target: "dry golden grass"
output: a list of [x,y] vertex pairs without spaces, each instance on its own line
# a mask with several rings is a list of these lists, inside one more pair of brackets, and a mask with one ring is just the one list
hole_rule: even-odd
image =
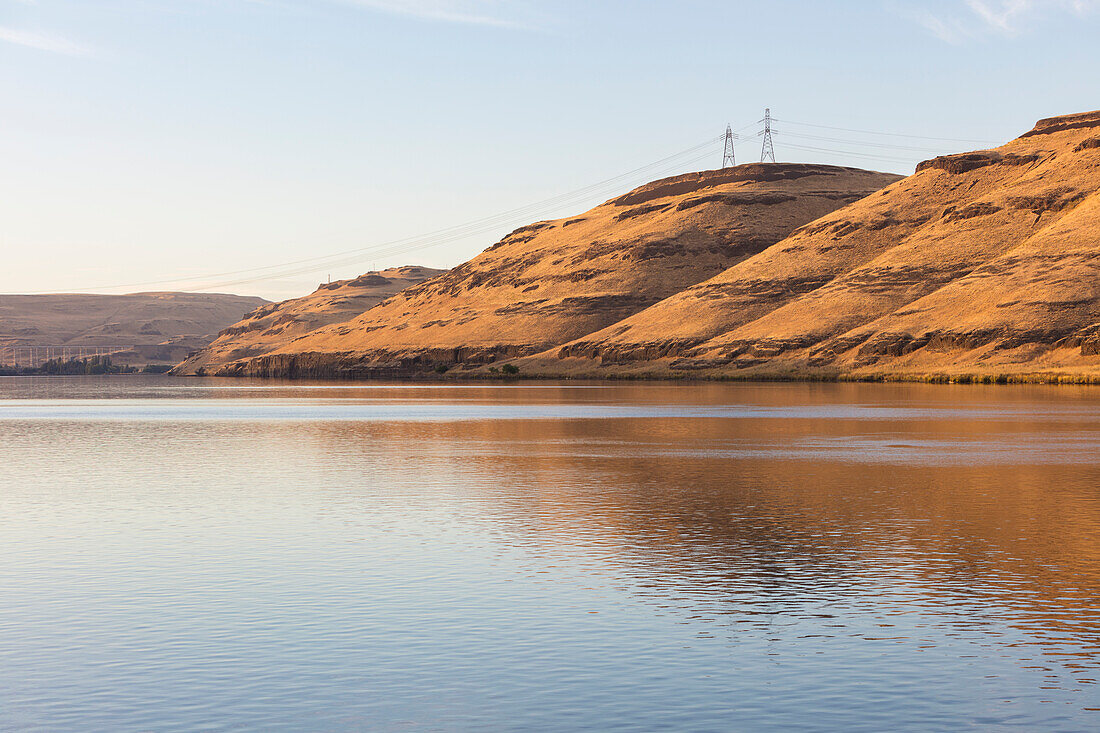
[[376,272],[369,272],[356,278],[323,284],[311,294],[282,302],[263,305],[226,328],[205,348],[192,355],[172,370],[174,374],[186,375],[216,372],[226,364],[239,359],[265,354],[321,327],[350,320],[392,295],[405,288],[445,272],[441,270],[416,266],[404,266]]
[[123,295],[64,294],[50,295],[0,295],[0,352],[7,360],[13,357],[12,349],[31,346],[68,348],[73,356],[81,349],[111,349],[120,363],[124,361],[135,365],[150,362],[174,363],[209,342],[215,332],[240,319],[245,313],[269,302],[261,298],[221,294],[163,292]]
[[685,373],[698,376],[761,375],[767,373],[869,375],[962,378],[1044,379],[1043,374],[1083,380],[1100,370],[1100,111],[1041,120],[1033,130],[997,149],[940,158],[921,165],[917,173],[867,198],[814,221],[763,252],[620,323],[518,363],[526,372],[584,375]]
[[653,182],[577,216],[522,227],[470,261],[441,276],[406,290],[348,322],[321,328],[260,358],[242,359],[221,369],[222,373],[332,376],[359,365],[401,365],[414,369],[429,369],[436,365],[477,364],[537,352],[609,326],[762,251],[802,225],[894,182],[898,176],[840,167],[797,164],[751,164],[729,169],[694,173]]

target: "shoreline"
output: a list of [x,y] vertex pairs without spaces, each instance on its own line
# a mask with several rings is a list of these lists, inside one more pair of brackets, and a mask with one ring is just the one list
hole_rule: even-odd
[[461,374],[440,374],[431,372],[396,374],[390,373],[371,375],[357,372],[346,374],[257,374],[165,375],[189,378],[210,378],[280,380],[296,382],[321,381],[362,383],[384,381],[418,383],[425,382],[450,383],[463,381],[512,383],[523,382],[561,381],[596,382],[604,381],[633,382],[697,383],[743,382],[748,383],[897,383],[959,385],[1039,385],[1100,386],[1100,373],[1078,374],[1063,372],[1039,372],[1017,373],[991,372],[952,373],[936,372],[915,374],[899,373],[810,373],[764,372],[748,374],[727,374],[705,375],[684,373],[663,375],[640,373],[580,374],[541,372],[506,375],[477,372]]

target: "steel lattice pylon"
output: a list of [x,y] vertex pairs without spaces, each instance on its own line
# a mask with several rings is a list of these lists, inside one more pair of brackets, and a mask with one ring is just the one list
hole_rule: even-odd
[[770,108],[766,108],[764,117],[762,121],[764,124],[764,129],[760,134],[763,136],[760,163],[770,160],[773,164],[775,161],[775,156],[772,136]]
[[731,127],[728,123],[724,138],[724,151],[722,163],[722,168],[732,167],[736,166],[734,141],[736,137],[732,131]]

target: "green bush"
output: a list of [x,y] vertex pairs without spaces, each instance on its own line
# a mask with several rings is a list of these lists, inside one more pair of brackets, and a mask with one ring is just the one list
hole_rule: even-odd
[[519,373],[519,368],[512,364],[504,364],[501,369],[504,374],[510,375],[514,375]]

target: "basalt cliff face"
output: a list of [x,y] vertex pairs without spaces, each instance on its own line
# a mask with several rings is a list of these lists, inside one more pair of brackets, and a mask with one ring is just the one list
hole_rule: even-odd
[[405,266],[379,271],[368,272],[356,278],[322,284],[310,295],[275,303],[268,303],[248,313],[239,321],[221,331],[209,345],[192,354],[171,372],[180,375],[214,374],[236,360],[255,357],[282,347],[318,328],[353,319],[390,296],[406,288],[442,274],[445,270],[414,266]]
[[516,364],[527,373],[597,376],[691,376],[842,375],[910,378],[931,374],[990,377],[1053,374],[1084,377],[1100,373],[1100,111],[1041,120],[1030,132],[996,149],[937,158],[920,164],[915,174],[865,199],[817,219],[762,252],[625,320]]
[[763,251],[799,227],[897,181],[898,176],[849,168],[803,164],[750,164],[728,169],[701,172],[655,181],[575,217],[541,222],[518,229],[473,259],[440,276],[406,289],[352,320],[319,328],[265,355],[226,363],[214,372],[229,375],[349,377],[461,367],[464,371],[505,359],[538,353],[610,326]]
[[27,363],[28,359],[65,358],[97,353],[110,354],[116,362],[138,365],[152,362],[170,364],[179,361],[191,351],[207,344],[216,332],[239,319],[247,312],[269,302],[261,298],[224,294],[169,292],[154,292],[123,295],[76,294],[27,295],[0,295],[0,363]]

